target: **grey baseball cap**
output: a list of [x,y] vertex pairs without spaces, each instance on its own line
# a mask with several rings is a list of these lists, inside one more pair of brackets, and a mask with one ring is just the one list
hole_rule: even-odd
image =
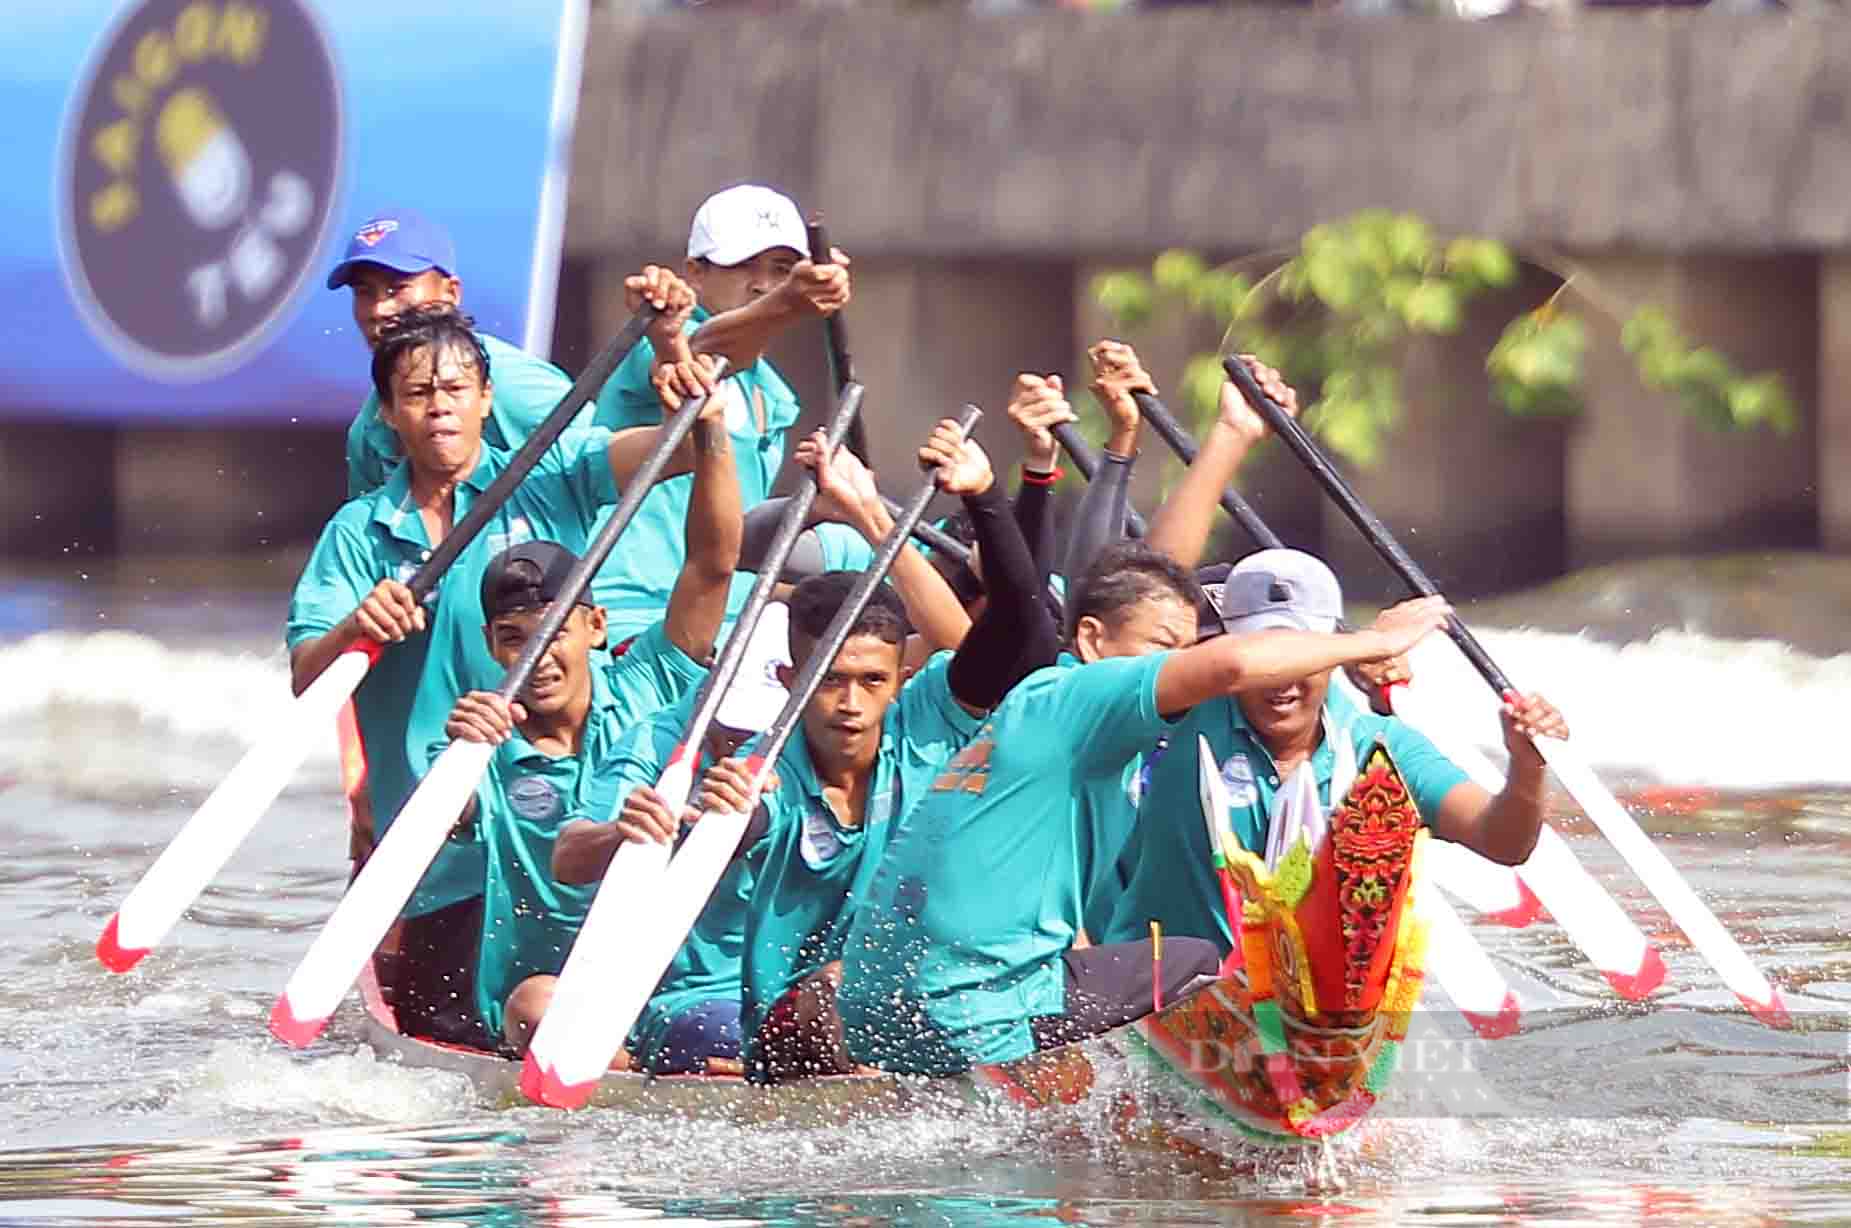
[[1326,563],[1306,552],[1288,549],[1266,549],[1244,557],[1231,568],[1213,598],[1224,632],[1245,633],[1278,628],[1333,632],[1343,613],[1341,587]]

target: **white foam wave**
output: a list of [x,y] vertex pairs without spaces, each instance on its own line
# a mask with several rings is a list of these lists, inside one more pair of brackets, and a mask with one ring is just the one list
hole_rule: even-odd
[[[1525,630],[1483,632],[1485,647],[1518,688],[1542,692],[1563,711],[1584,754],[1602,770],[1634,773],[1677,785],[1746,788],[1802,784],[1851,785],[1851,762],[1842,753],[1837,729],[1851,694],[1851,653],[1825,658],[1806,655],[1779,641],[1722,639],[1684,631],[1664,630],[1643,641],[1618,645],[1572,635]],[[1452,644],[1436,634],[1417,648],[1412,659],[1418,686],[1458,715],[1458,727],[1485,748],[1502,748],[1494,695]]]
[[215,1045],[205,1063],[188,1081],[180,1096],[182,1109],[214,1112],[248,1112],[272,1118],[321,1122],[411,1124],[434,1122],[457,1117],[475,1108],[475,1090],[465,1077],[447,1072],[409,1068],[378,1060],[370,1048],[362,1047],[354,1053],[300,1060],[259,1041],[223,1041]]

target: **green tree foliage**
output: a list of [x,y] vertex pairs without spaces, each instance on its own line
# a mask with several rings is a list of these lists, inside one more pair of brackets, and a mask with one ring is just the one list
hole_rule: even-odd
[[[1158,255],[1149,271],[1119,270],[1097,276],[1092,288],[1097,302],[1124,328],[1183,312],[1211,318],[1246,350],[1279,367],[1300,391],[1305,423],[1339,453],[1360,464],[1371,464],[1403,412],[1398,363],[1402,344],[1413,336],[1455,334],[1478,295],[1515,284],[1520,260],[1506,244],[1473,235],[1442,239],[1418,216],[1371,210],[1308,231],[1291,257],[1257,281],[1228,266],[1212,266],[1197,253],[1175,249]],[[1661,310],[1645,305],[1622,324],[1620,338],[1646,386],[1671,393],[1700,422],[1723,429],[1766,427],[1784,434],[1797,424],[1797,411],[1777,373],[1743,374],[1718,350],[1693,345]],[[1499,402],[1515,415],[1578,413],[1590,325],[1561,301],[1575,276],[1571,270],[1548,302],[1511,320],[1486,360],[1487,376]],[[1181,379],[1182,398],[1199,422],[1212,419],[1222,377],[1217,354],[1192,357]]]

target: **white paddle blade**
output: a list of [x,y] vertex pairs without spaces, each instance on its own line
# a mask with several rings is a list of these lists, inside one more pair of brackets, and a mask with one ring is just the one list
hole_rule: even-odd
[[1221,848],[1221,831],[1228,825],[1229,797],[1220,769],[1218,761],[1206,736],[1198,734],[1198,776],[1200,804],[1207,829],[1211,854],[1217,853]]
[[1793,1026],[1782,998],[1670,862],[1632,818],[1569,743],[1549,738],[1537,739],[1536,747],[1564,786],[1705,959],[1748,1010],[1768,1026],[1782,1029]]
[[467,805],[495,750],[490,744],[458,740],[445,749],[396,817],[291,977],[270,1016],[270,1032],[294,1047],[304,1047],[317,1037],[410,898]]
[[[570,954],[525,1059],[519,1084],[529,1101],[557,1108],[578,1108],[587,1103],[700,914],[735,853],[748,823],[744,815],[705,811],[670,861],[666,846],[651,844],[626,848],[614,859]],[[635,866],[613,883],[613,874],[623,862]]]
[[1436,840],[1428,848],[1428,866],[1434,882],[1449,894],[1479,914],[1482,920],[1513,928],[1525,928],[1542,915],[1543,905],[1512,868],[1492,862],[1462,845]]
[[1415,907],[1429,926],[1427,967],[1477,1034],[1491,1040],[1515,1033],[1521,1019],[1521,1004],[1452,906],[1437,890],[1416,890]]
[[249,749],[175,836],[111,917],[95,947],[98,960],[113,972],[125,972],[156,946],[220,871],[278,797],[312,747],[326,743],[340,710],[363,680],[374,658],[365,650],[341,653],[308,688],[291,703],[280,721]]
[[[1560,835],[1545,825],[1536,848],[1516,873],[1524,895],[1546,909],[1616,992],[1630,1000],[1644,999],[1663,982],[1666,968],[1659,953],[1606,890],[1584,870]],[[1480,753],[1453,733],[1410,687],[1397,687],[1391,692],[1397,714],[1414,723],[1481,786],[1494,793],[1502,789],[1506,778]],[[1478,903],[1455,887],[1469,891],[1479,865],[1492,866],[1469,850],[1444,842],[1430,842],[1429,853],[1442,855],[1431,863],[1441,885],[1477,909]]]

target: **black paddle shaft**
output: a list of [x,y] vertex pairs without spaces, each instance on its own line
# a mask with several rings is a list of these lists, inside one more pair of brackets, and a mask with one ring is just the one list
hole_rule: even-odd
[[[856,380],[852,357],[848,350],[841,312],[837,311],[823,318],[832,392],[839,397],[850,383]],[[831,249],[821,217],[808,225],[807,232],[812,263],[816,265],[832,264]],[[865,426],[858,416],[851,419],[846,440],[849,450],[865,464],[870,464]]]
[[[850,630],[866,608],[876,587],[883,581],[937,491],[936,479],[929,477],[923,487],[904,504],[892,530],[882,542],[871,564],[858,578],[794,681],[785,705],[752,756],[760,766],[775,763],[850,634]],[[967,405],[958,422],[966,437],[983,412],[973,405]]]
[[[1151,393],[1135,392],[1135,397],[1142,417],[1186,465],[1193,464],[1199,452],[1195,442],[1158,397]],[[1220,496],[1220,507],[1239,524],[1260,548],[1281,548],[1283,544],[1245,500],[1231,488],[1225,488]]]
[[[738,674],[747,653],[750,637],[771,598],[785,563],[803,527],[819,490],[814,473],[806,469],[797,489],[788,500],[745,603],[714,665],[700,685],[684,744],[692,748],[712,722],[724,696]],[[825,432],[830,448],[840,445],[857,414],[863,398],[863,386],[853,381],[844,390]]]
[[408,583],[415,601],[422,602],[457,558],[503,505],[586,403],[591,401],[660,314],[652,304],[646,303],[626,323],[615,338],[586,367],[550,413],[519,448],[502,471],[424,561]]
[[[1310,471],[1334,501],[1417,596],[1438,596],[1440,592],[1384,525],[1362,501],[1296,419],[1267,395],[1245,365],[1233,357],[1223,360],[1223,368],[1250,405]],[[1514,690],[1510,681],[1456,614],[1447,616],[1446,631],[1462,652],[1500,696]]]
[[[1071,422],[1062,422],[1051,427],[1050,432],[1085,480],[1091,481],[1100,464],[1100,460]],[[1147,535],[1147,525],[1135,508],[1128,508],[1125,529],[1129,537],[1141,538]]]
[[[496,691],[504,699],[512,703],[579,599],[650,492],[675,449],[680,445],[705,407],[708,398],[698,397],[689,400],[663,423],[660,435],[620,498],[608,521],[599,531],[582,556],[577,559],[561,583],[561,589]],[[719,359],[715,371],[716,378],[724,375],[726,360]]]

